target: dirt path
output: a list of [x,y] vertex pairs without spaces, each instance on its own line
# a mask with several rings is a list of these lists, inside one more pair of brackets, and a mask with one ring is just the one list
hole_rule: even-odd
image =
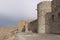
[[60,35],[50,34],[29,34],[25,33],[27,34],[23,33],[17,33],[16,37],[17,39],[15,40],[60,40]]

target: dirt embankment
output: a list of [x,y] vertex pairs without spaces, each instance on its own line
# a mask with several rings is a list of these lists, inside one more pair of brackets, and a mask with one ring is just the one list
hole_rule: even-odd
[[15,32],[17,28],[18,27],[7,27],[5,28],[0,28],[0,40],[15,40]]

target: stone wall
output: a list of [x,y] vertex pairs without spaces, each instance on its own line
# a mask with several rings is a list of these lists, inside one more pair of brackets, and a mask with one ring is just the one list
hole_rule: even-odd
[[55,7],[58,6],[60,6],[60,0],[53,0],[53,3]]
[[35,20],[30,22],[28,26],[28,30],[34,32],[32,33],[37,33],[38,31],[38,20],[37,19]]
[[60,0],[53,0],[52,3],[52,10],[53,8],[52,13],[54,16],[54,22],[52,22],[54,26],[52,26],[52,33],[60,33],[60,20],[59,22],[60,18]]
[[60,33],[60,1],[58,0],[53,0],[52,2],[48,1],[42,2],[37,5],[38,17],[38,32],[41,33]]

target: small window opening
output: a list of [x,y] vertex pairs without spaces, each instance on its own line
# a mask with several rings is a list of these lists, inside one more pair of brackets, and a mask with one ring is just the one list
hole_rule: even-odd
[[54,21],[54,15],[52,15],[52,21]]
[[60,12],[58,15],[58,18],[60,18]]
[[60,12],[58,15],[58,20],[60,23]]

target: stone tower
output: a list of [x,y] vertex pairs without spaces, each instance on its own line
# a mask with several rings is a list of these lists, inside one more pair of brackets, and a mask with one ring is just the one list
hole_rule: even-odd
[[48,1],[42,2],[37,5],[38,17],[38,33],[60,33],[60,1],[58,0],[53,0],[52,2]]
[[[51,13],[51,1],[44,1],[44,2],[41,2],[37,5],[37,12],[38,12],[38,33],[46,33],[47,32],[49,33],[50,32],[50,28],[48,27],[49,25],[48,25],[49,23],[48,23],[48,20],[45,19],[49,19]],[[48,15],[48,16],[47,16]],[[49,30],[48,29],[49,29]],[[49,32],[48,31],[49,31]]]

